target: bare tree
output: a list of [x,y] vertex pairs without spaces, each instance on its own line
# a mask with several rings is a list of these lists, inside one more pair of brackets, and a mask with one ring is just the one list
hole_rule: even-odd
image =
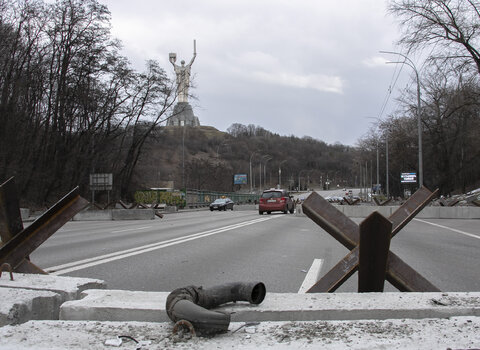
[[392,0],[389,5],[389,12],[399,18],[403,31],[400,44],[405,45],[408,51],[432,46],[432,58],[453,60],[457,61],[457,68],[475,67],[476,71],[480,75],[480,3],[475,0]]

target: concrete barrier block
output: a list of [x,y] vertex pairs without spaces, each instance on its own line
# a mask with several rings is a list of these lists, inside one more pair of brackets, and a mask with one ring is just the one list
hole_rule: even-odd
[[458,207],[453,207],[450,209],[455,209],[453,212],[456,218],[467,219],[480,219],[480,207],[479,207],[478,207],[456,206]]
[[[453,207],[427,206],[416,216],[417,218],[430,219],[480,219],[480,207],[461,206]],[[381,206],[359,205],[350,206],[334,204],[334,207],[349,217],[356,218],[364,218],[371,214],[372,212],[377,211],[384,216],[388,218],[391,215],[400,207],[396,206]],[[297,215],[302,216],[301,212]]]
[[480,219],[480,207],[468,207],[468,219]]
[[155,211],[152,209],[114,209],[116,210],[112,210],[112,220],[151,220],[155,219]]
[[78,213],[74,216],[72,220],[75,221],[107,221],[112,220],[112,210],[85,210]]
[[169,213],[178,212],[178,207],[176,206],[165,206],[164,211],[165,213]]
[[26,208],[20,208],[20,211],[21,217],[23,221],[27,220],[30,216],[30,209]]
[[[480,291],[470,293],[355,293],[321,294],[268,293],[261,305],[251,305],[246,302],[228,303],[215,310],[232,314],[232,322],[275,321],[347,320],[372,319],[396,319],[441,318],[455,316],[480,316]],[[113,290],[85,291],[86,297],[81,300],[66,302],[61,306],[60,319],[65,320],[94,320],[163,322],[168,320],[165,309],[165,302],[169,293],[163,292],[137,292]]]
[[41,291],[49,291],[57,294],[61,296],[61,302],[78,299],[82,297],[81,293],[85,290],[98,289],[105,289],[106,285],[104,281],[95,279],[58,276],[50,275],[30,274],[14,273],[14,280],[12,281],[8,278],[4,278],[0,279],[0,287],[15,289],[21,289]]
[[84,298],[80,300],[66,302],[61,306],[59,318],[62,320],[85,320],[108,321],[128,321],[164,322],[169,320],[165,310],[166,299],[169,293],[161,292],[150,292],[115,290],[88,290],[84,292]]
[[440,214],[439,215],[439,211],[440,207],[438,207],[428,206],[421,210],[416,216],[418,218],[427,219],[434,218],[438,218]]
[[58,319],[61,300],[61,296],[57,293],[46,291],[38,291],[22,289],[0,287],[0,326],[23,323],[32,320],[54,320]]

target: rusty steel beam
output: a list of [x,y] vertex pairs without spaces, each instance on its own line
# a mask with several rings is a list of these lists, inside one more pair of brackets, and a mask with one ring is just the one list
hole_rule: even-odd
[[4,263],[8,263],[12,266],[14,270],[22,265],[24,260],[47,239],[74,216],[77,213],[87,206],[89,202],[80,196],[78,186],[65,196],[29,226],[20,232],[7,242],[4,246],[0,248],[0,265]]
[[[23,230],[23,222],[21,216],[20,208],[14,178],[12,177],[0,186],[0,236],[1,238],[0,247],[4,245],[16,235]],[[15,272],[26,273],[46,274],[47,273],[30,262],[28,256],[16,267]]]
[[[401,292],[436,292],[440,290],[407,264],[390,250],[388,255],[388,259],[386,275],[386,279]],[[306,292],[309,293],[331,293],[335,291],[359,269],[359,247],[356,247],[329,271]]]
[[387,262],[390,246],[390,238],[392,227],[392,222],[387,219],[377,212],[372,212],[359,226],[360,233],[358,275],[358,292],[383,292],[387,268]]
[[388,257],[387,274],[387,280],[401,292],[440,292],[440,290],[411,267],[404,262],[397,256],[394,253],[390,252]]
[[342,285],[349,278],[358,270],[358,261],[359,251],[358,247],[355,248],[341,260],[329,271],[309,289],[305,293],[332,293]]
[[[388,259],[387,280],[398,289],[401,291],[416,291],[420,292],[433,291],[440,291],[433,285],[394,254],[390,251]],[[338,288],[352,275],[359,269],[359,254],[358,241],[356,239],[354,248],[338,263],[308,290],[307,293],[312,293],[333,292]],[[432,193],[426,187],[421,187],[399,208],[387,219],[392,222],[392,233],[390,239],[392,238],[426,206],[438,193],[438,189]],[[318,195],[322,200],[316,198],[307,204],[309,213],[306,215],[322,227],[334,237],[342,236],[344,232],[338,232],[341,225],[335,226],[329,223],[324,223],[328,215],[321,215],[320,212],[327,212],[326,204],[336,210],[331,204]],[[349,237],[342,237],[344,241],[352,242],[352,235]],[[334,236],[329,230],[336,231]],[[348,228],[353,231],[351,223]],[[343,217],[344,214],[337,210]],[[309,201],[309,196],[305,202]],[[332,215],[331,211],[327,211]]]
[[433,193],[425,187],[423,186],[419,189],[403,204],[388,218],[393,224],[392,237],[394,236],[407,224],[433,199],[438,195],[439,190],[437,188]]
[[375,195],[373,198],[375,202],[378,206],[384,206],[390,202],[391,202],[392,199],[390,198],[386,199],[385,201],[381,202],[379,200]]
[[14,179],[13,177],[4,182],[0,187],[0,237],[3,244],[0,244],[0,246],[5,244],[17,234],[23,230],[23,222],[21,216],[19,202]]
[[358,243],[359,239],[359,230],[358,225],[340,211],[333,206],[321,196],[314,191],[304,202],[302,205],[303,212],[311,219],[351,251]]

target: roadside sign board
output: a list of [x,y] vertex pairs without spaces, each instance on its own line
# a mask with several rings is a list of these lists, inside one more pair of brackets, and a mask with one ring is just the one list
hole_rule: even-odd
[[90,189],[93,191],[98,191],[105,190],[109,191],[112,190],[113,184],[113,174],[111,173],[97,173],[95,174],[90,174]]
[[237,185],[243,185],[248,183],[247,174],[235,174],[234,177],[234,184]]
[[416,183],[417,181],[417,175],[415,172],[411,172],[409,173],[401,173],[401,183]]

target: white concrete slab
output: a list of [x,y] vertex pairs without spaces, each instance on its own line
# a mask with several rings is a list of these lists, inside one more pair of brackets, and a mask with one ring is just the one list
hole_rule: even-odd
[[62,320],[89,320],[112,321],[125,321],[164,322],[169,320],[165,310],[166,299],[169,293],[163,292],[152,292],[113,290],[88,290],[84,291],[85,297],[81,300],[65,302],[61,307],[59,318]]
[[253,326],[245,326],[245,323],[231,323],[228,332],[208,338],[203,337],[183,338],[172,335],[173,323],[58,321],[32,321],[19,325],[0,327],[0,349],[33,350],[47,349],[51,350],[78,349],[116,349],[106,344],[107,341],[122,343],[117,349],[135,349],[137,344],[133,341],[126,338],[116,338],[120,336],[129,336],[146,345],[141,349],[238,349],[247,350],[270,349],[324,349],[328,350],[361,349],[400,349],[404,350],[415,349],[431,350],[446,349],[468,349],[479,348],[480,317],[455,317],[447,319],[425,319],[419,320],[401,319],[375,321],[371,320],[351,321],[269,322],[263,322]]
[[0,326],[11,324],[16,324],[25,322],[29,320],[53,320],[58,319],[59,309],[61,302],[61,297],[59,294],[47,291],[39,291],[11,288],[0,287]]
[[82,291],[89,289],[105,289],[106,285],[104,281],[95,279],[68,277],[62,277],[50,275],[28,274],[14,273],[14,279],[12,282],[7,274],[5,272],[0,280],[0,287],[4,287],[21,289],[50,291],[59,294],[62,298],[62,302],[66,301],[80,299]]
[[[442,318],[456,316],[480,316],[480,292],[470,293],[359,293],[316,294],[268,293],[261,305],[251,305],[245,302],[229,303],[215,309],[232,314],[232,321],[252,322],[257,321],[289,321],[329,320],[385,319],[417,318]],[[166,299],[169,293],[165,292],[137,292],[114,290],[86,290],[84,299],[66,302],[61,306],[60,319],[67,320],[133,321],[159,322],[168,321],[165,309]]]

